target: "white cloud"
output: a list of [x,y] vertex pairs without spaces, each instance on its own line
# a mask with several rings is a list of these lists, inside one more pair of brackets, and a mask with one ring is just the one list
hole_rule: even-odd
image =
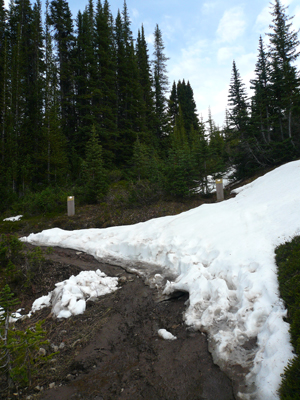
[[229,43],[234,41],[244,33],[245,27],[246,25],[243,10],[241,7],[235,7],[226,11],[220,21],[217,31],[217,35],[218,39],[222,42],[229,42]]
[[258,16],[257,16],[255,24],[255,30],[256,30],[261,33],[267,31],[270,23],[271,23],[272,19],[272,15],[271,17],[270,12],[269,6],[265,7],[264,7]]
[[138,10],[135,8],[134,7],[131,11],[132,18],[135,19],[139,18],[140,15]]
[[236,46],[234,47],[222,47],[218,49],[217,56],[218,64],[224,64],[224,63],[228,64],[228,61],[232,62],[232,60],[237,56],[235,55],[240,53],[244,50],[243,46]]
[[294,0],[281,0],[281,4],[285,7],[290,5],[290,4],[294,2]]
[[300,6],[297,5],[297,6],[294,11],[294,19],[292,20],[293,26],[295,30],[299,30],[300,28]]
[[216,2],[207,2],[203,4],[202,9],[202,10],[204,14],[208,14],[209,13],[215,9],[218,3]]

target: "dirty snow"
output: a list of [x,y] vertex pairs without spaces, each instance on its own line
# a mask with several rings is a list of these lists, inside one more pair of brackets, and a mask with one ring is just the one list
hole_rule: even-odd
[[98,269],[97,271],[82,271],[76,276],[72,276],[68,279],[62,282],[57,283],[55,289],[47,295],[39,298],[33,303],[31,313],[32,313],[45,307],[52,307],[52,313],[59,318],[68,318],[73,315],[81,314],[86,310],[86,301],[94,301],[99,297],[117,290],[118,278],[113,277],[109,277]]
[[[162,285],[166,295],[178,290],[189,292],[189,301],[184,317],[186,324],[207,333],[214,360],[225,370],[230,371],[231,366],[240,365],[248,369],[247,381],[248,392],[238,394],[241,399],[269,400],[278,398],[277,392],[284,368],[293,356],[287,324],[284,320],[286,311],[279,295],[274,253],[275,247],[300,233],[300,160],[282,166],[249,184],[238,189],[236,197],[220,203],[206,204],[179,215],[160,218],[130,226],[113,227],[104,229],[90,229],[74,231],[66,231],[56,228],[32,235],[22,240],[38,245],[60,246],[87,252],[99,259],[116,262],[151,278],[153,284]],[[166,283],[162,280],[162,276],[174,277]]]

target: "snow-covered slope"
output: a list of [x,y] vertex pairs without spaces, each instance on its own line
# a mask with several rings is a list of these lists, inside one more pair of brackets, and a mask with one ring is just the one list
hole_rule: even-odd
[[174,277],[164,287],[165,294],[177,290],[189,291],[189,303],[185,315],[185,322],[208,333],[210,340],[210,347],[216,362],[228,371],[237,363],[250,371],[247,376],[247,389],[240,393],[240,398],[269,400],[278,398],[276,393],[284,367],[293,355],[289,341],[288,326],[283,320],[286,312],[279,297],[274,256],[274,248],[300,232],[300,160],[282,166],[238,190],[235,198],[220,203],[204,205],[179,215],[155,219],[131,226],[73,231],[65,231],[54,228],[22,239],[34,244],[55,245],[86,251],[99,259],[113,260],[123,265],[132,266],[155,283],[161,284],[163,275]]

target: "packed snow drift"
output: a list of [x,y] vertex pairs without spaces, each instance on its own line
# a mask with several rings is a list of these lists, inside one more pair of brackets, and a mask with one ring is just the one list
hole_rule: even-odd
[[[189,303],[184,317],[186,324],[200,330],[207,332],[214,361],[228,372],[237,364],[249,371],[246,377],[247,388],[238,395],[242,399],[256,399],[269,400],[278,398],[277,391],[281,379],[280,375],[293,353],[289,340],[288,325],[284,320],[286,313],[283,303],[279,297],[274,251],[277,246],[300,233],[300,160],[280,167],[253,182],[238,189],[236,197],[220,203],[207,204],[176,216],[163,217],[134,225],[108,228],[65,231],[57,228],[30,235],[22,240],[38,245],[60,246],[84,251],[102,260],[111,261],[135,270],[141,275],[145,275],[152,284],[164,285],[163,289],[166,294],[179,290],[189,292]],[[170,277],[166,284],[163,277]]]

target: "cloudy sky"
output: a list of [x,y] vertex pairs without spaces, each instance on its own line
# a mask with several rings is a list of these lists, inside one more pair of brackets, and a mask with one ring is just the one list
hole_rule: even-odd
[[[269,25],[272,20],[269,0],[161,0],[144,1],[140,0],[127,0],[127,5],[132,25],[132,30],[135,38],[139,29],[143,23],[149,48],[149,54],[152,58],[153,48],[153,32],[157,23],[162,31],[166,56],[170,58],[167,65],[170,85],[175,81],[184,79],[190,82],[193,89],[198,112],[206,121],[209,107],[211,108],[213,118],[221,127],[224,121],[224,117],[232,68],[232,61],[235,60],[245,84],[249,87],[249,81],[252,77],[257,57],[258,40],[260,35],[267,40],[265,33],[269,31]],[[282,0],[282,4],[289,6],[287,13],[290,17],[294,15],[293,24],[296,30],[300,29],[300,7],[299,0]],[[89,0],[68,0],[74,19],[79,10],[83,11]],[[123,0],[109,0],[112,14],[115,18],[119,9],[123,10]]]

